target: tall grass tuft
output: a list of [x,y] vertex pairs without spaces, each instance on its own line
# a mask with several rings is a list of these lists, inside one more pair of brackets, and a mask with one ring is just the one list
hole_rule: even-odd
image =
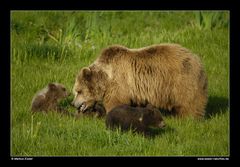
[[229,21],[227,13],[223,12],[206,12],[198,11],[200,12],[196,12],[195,16],[196,22],[196,26],[200,29],[204,29],[213,30],[215,28],[219,28],[224,27],[222,28],[228,27],[229,23]]

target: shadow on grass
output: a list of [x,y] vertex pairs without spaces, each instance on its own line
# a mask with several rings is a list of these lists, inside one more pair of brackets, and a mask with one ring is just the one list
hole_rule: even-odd
[[176,130],[168,126],[167,127],[159,129],[149,129],[148,132],[145,133],[145,137],[150,138],[155,138],[155,137],[163,135],[163,134],[171,132],[171,133],[175,131]]
[[208,105],[207,103],[205,118],[210,118],[212,116],[216,115],[218,113],[224,113],[226,112],[228,107],[229,107],[229,99],[224,97],[210,96],[208,99]]

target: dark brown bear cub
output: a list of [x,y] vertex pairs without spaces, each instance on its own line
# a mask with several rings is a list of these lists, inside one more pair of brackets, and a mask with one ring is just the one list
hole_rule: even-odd
[[149,128],[153,127],[158,128],[162,128],[166,125],[165,124],[161,115],[160,111],[156,108],[149,104],[145,107],[134,107],[127,105],[121,105],[117,107],[116,107],[107,114],[106,119],[106,127],[112,129],[120,127],[122,131],[123,130],[127,130],[131,129],[136,132],[144,133],[144,134],[148,132]]
[[58,106],[59,101],[65,98],[71,94],[66,90],[66,89],[64,85],[57,83],[49,83],[46,87],[38,92],[33,98],[31,106],[31,111],[34,112],[39,112],[43,111],[46,112],[50,111],[65,112],[63,109]]

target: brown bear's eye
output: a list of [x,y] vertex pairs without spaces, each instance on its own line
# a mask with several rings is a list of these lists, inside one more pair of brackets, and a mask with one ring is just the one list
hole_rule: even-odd
[[79,94],[83,93],[82,92],[81,90],[76,92]]

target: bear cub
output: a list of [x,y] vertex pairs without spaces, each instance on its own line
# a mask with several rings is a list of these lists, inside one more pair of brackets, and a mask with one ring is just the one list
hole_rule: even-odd
[[31,111],[34,112],[42,112],[55,111],[57,112],[68,113],[58,105],[59,102],[70,95],[70,93],[66,90],[65,86],[59,83],[49,83],[45,88],[36,93],[36,94],[33,98],[31,106]]
[[78,110],[76,114],[76,118],[78,118],[84,115],[93,117],[97,118],[101,118],[105,116],[106,115],[106,111],[102,103],[101,102],[97,102],[91,107],[90,107],[87,109],[83,111],[82,110]]
[[159,110],[150,104],[149,104],[145,107],[134,107],[127,105],[121,105],[116,107],[109,112],[106,117],[106,127],[110,129],[118,128],[119,127],[123,130],[127,130],[131,129],[135,132],[145,133],[144,134],[148,133],[151,127],[157,128],[161,128],[165,127],[165,124],[161,114]]

